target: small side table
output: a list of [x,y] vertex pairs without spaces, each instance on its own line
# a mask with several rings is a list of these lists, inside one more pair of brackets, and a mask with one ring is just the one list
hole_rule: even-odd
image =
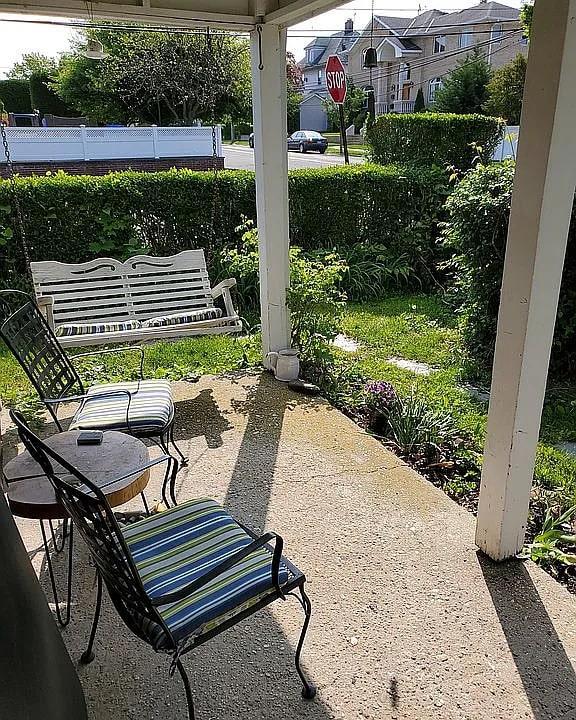
[[[9,462],[3,470],[8,485],[7,496],[9,507],[14,515],[24,518],[39,520],[42,534],[50,580],[55,602],[58,621],[64,627],[70,620],[72,573],[73,527],[65,509],[57,500],[52,485],[29,453],[25,451]],[[149,463],[148,448],[137,438],[123,433],[112,431],[105,432],[101,445],[77,445],[77,438],[80,431],[70,431],[57,434],[45,440],[46,444],[102,489],[110,505],[114,507],[124,504],[141,493],[146,511],[148,510],[143,492],[149,482],[150,469],[140,470]],[[68,552],[67,606],[65,616],[61,612],[44,521],[48,520],[56,552],[63,550],[68,524],[70,538]],[[60,519],[64,521],[62,546],[58,548],[52,522]],[[69,474],[60,465],[54,465],[55,472],[64,475]],[[127,476],[121,480],[113,482],[118,476]],[[134,474],[128,475],[133,468]]]

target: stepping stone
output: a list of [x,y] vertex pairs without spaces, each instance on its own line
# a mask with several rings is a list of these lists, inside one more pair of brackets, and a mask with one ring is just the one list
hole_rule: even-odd
[[394,365],[399,368],[408,370],[418,375],[427,376],[431,374],[435,369],[425,363],[418,362],[395,357],[387,358],[387,362]]
[[576,457],[576,442],[561,442],[556,445],[556,448],[567,453],[568,454]]
[[343,334],[339,334],[332,342],[334,346],[346,352],[352,353],[357,352],[360,346],[356,341],[348,337]]

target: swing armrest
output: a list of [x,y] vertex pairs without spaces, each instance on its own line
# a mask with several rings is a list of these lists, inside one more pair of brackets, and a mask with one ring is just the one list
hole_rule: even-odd
[[218,297],[228,291],[232,288],[236,286],[237,282],[235,278],[229,278],[224,280],[219,283],[211,290],[212,298]]
[[36,298],[36,303],[40,311],[46,320],[50,328],[54,332],[55,330],[53,309],[54,305],[54,298],[51,296],[40,296]]

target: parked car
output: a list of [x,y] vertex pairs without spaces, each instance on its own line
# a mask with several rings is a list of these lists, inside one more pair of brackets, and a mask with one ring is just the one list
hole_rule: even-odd
[[288,150],[298,150],[302,153],[306,153],[308,151],[317,151],[324,155],[328,146],[328,140],[318,132],[312,131],[297,131],[288,138]]
[[[310,150],[317,151],[324,155],[328,146],[328,140],[319,133],[314,131],[297,131],[288,137],[287,144],[289,150],[298,150],[303,153]],[[248,141],[250,148],[254,148],[254,133],[251,133]]]

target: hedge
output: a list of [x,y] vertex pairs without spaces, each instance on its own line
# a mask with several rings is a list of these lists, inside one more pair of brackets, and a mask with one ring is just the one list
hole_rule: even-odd
[[[100,177],[56,175],[19,178],[16,184],[23,209],[26,236],[32,259],[79,262],[102,256],[126,257],[142,246],[150,247],[152,254],[167,255],[188,248],[206,248],[209,263],[217,263],[220,249],[237,245],[240,235],[235,231],[244,218],[256,219],[254,173],[247,171],[222,171],[217,174],[217,192],[213,193],[215,180],[213,173],[184,170],[172,170],[158,173],[121,172]],[[382,244],[393,253],[405,253],[422,271],[422,284],[430,284],[439,217],[446,193],[446,182],[439,172],[391,167],[353,166],[293,171],[289,177],[292,243],[309,250],[334,248],[361,243]],[[13,215],[8,181],[0,183],[0,244],[6,238],[0,253],[0,285],[22,284],[25,268]],[[210,229],[213,210],[215,215],[214,232]]]
[[[476,168],[464,178],[447,201],[448,222],[443,233],[443,242],[446,252],[453,255],[454,278],[452,295],[456,306],[462,313],[465,339],[471,358],[478,368],[488,372],[491,367],[495,344],[497,321],[515,166],[513,160]],[[576,366],[576,212],[575,207],[569,237],[551,361],[551,373],[557,378],[573,376]]]
[[32,109],[30,95],[30,89],[28,80],[12,79],[0,80],[0,98],[4,104],[6,112],[11,113],[31,113]]
[[478,153],[478,147],[482,148],[482,157],[489,159],[498,145],[504,133],[505,123],[501,119],[479,115],[463,115],[444,113],[431,113],[397,114],[389,113],[378,117],[367,132],[366,138],[371,158],[374,162],[382,164],[399,163],[413,163],[425,166],[436,165],[441,167],[452,166],[460,170],[469,169]]

